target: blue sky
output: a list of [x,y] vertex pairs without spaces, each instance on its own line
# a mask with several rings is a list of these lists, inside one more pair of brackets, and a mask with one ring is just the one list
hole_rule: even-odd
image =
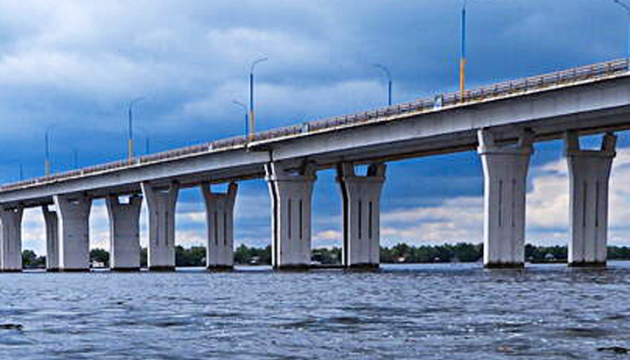
[[[263,55],[270,59],[257,68],[258,130],[382,106],[386,101],[385,78],[369,64],[383,63],[393,72],[395,103],[457,89],[461,0],[370,0],[356,1],[232,0],[228,1],[154,0],[91,2],[76,0],[7,0],[0,2],[0,138],[6,150],[0,158],[0,181],[18,181],[20,163],[25,177],[43,175],[44,131],[50,127],[53,171],[62,171],[73,167],[73,152],[77,151],[81,167],[125,157],[126,141],[126,105],[133,97],[144,96],[135,111],[138,150],[143,154],[147,137],[152,152],[243,134],[243,114],[231,100],[246,101],[248,64]],[[628,16],[610,0],[471,0],[468,9],[468,83],[470,87],[623,57],[626,53]],[[481,240],[481,163],[474,152],[391,163],[383,196],[383,244],[405,241],[415,244]],[[566,171],[560,142],[538,144],[529,180],[528,240],[535,243],[566,243]],[[269,244],[269,199],[264,181],[242,182],[237,205],[236,241],[258,246]],[[314,196],[314,246],[340,245],[341,206],[334,171],[320,172]],[[178,244],[187,245],[204,243],[203,207],[197,189],[183,191],[178,206]],[[611,208],[611,242],[623,244],[630,239],[625,238],[629,190],[624,182],[627,155],[622,148],[614,171]],[[38,209],[26,211],[23,234],[25,247],[43,252],[43,220]],[[92,246],[107,247],[108,226],[102,202],[97,200],[92,216]],[[628,136],[621,134],[621,147],[628,147]]]

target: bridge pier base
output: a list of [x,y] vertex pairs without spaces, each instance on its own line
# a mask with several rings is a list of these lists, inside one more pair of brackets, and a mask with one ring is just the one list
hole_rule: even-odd
[[343,206],[343,239],[342,262],[345,267],[365,269],[378,268],[380,261],[380,199],[382,187],[385,180],[386,164],[374,164],[369,166],[367,176],[356,176],[353,164],[343,163],[338,168],[338,180],[341,189]]
[[566,133],[566,155],[569,169],[570,189],[570,241],[568,247],[568,264],[573,267],[590,266],[605,266],[607,258],[608,205],[609,187],[609,181],[613,159],[616,155],[616,136],[612,134],[605,134],[602,143],[601,150],[580,150],[578,134],[573,133]]
[[518,268],[524,266],[524,247],[526,203],[526,179],[531,155],[533,151],[531,134],[527,131],[521,134],[517,145],[513,147],[499,146],[495,143],[493,135],[487,130],[478,131],[479,146],[478,151],[482,160],[484,176],[484,266],[490,268]]
[[213,193],[208,183],[200,186],[204,200],[206,210],[207,228],[206,257],[206,265],[209,270],[228,270],[232,269],[234,264],[233,241],[233,212],[238,186],[236,183],[230,183],[227,193]]
[[0,217],[1,227],[0,240],[1,244],[0,251],[0,270],[3,272],[18,272],[22,270],[21,222],[24,209],[18,208],[16,209],[0,209]]
[[42,209],[45,223],[46,235],[46,269],[50,272],[58,272],[60,267],[59,262],[59,252],[58,229],[58,221],[57,212],[49,210],[48,204],[41,207]]
[[90,267],[89,242],[89,218],[92,201],[89,197],[82,195],[76,197],[72,197],[68,195],[55,195],[54,200],[59,216],[58,230],[59,232],[59,266],[61,271],[89,271]]
[[147,201],[149,218],[148,268],[152,271],[175,271],[175,213],[179,187],[177,183],[172,183],[168,190],[164,191],[156,189],[146,182],[141,184],[143,195]]
[[312,163],[306,163],[293,168],[276,163],[268,163],[266,167],[267,180],[272,204],[272,264],[275,269],[282,270],[294,270],[309,269],[311,261],[311,204],[313,184],[316,179],[316,166]]
[[128,204],[120,203],[118,196],[113,195],[106,198],[106,203],[110,226],[110,269],[113,271],[134,271],[140,269],[139,221],[142,202],[142,197],[135,195],[130,197]]

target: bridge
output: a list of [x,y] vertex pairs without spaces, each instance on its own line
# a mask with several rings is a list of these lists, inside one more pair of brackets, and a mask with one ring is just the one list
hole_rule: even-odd
[[[564,138],[570,178],[569,266],[603,266],[606,262],[609,178],[616,145],[615,132],[630,128],[630,60],[622,59],[498,84],[334,118],[309,122],[247,136],[222,140],[0,186],[0,271],[21,271],[21,221],[24,208],[42,208],[46,229],[47,271],[89,271],[89,215],[93,199],[105,199],[110,221],[111,269],[123,271],[140,269],[139,217],[142,202],[146,200],[149,216],[148,266],[150,270],[173,270],[175,266],[175,209],[180,188],[198,187],[203,195],[207,218],[207,268],[228,269],[233,267],[233,211],[239,181],[261,177],[267,181],[272,205],[272,264],[275,269],[308,268],[311,260],[311,209],[312,191],[318,170],[336,168],[343,206],[343,266],[351,268],[373,268],[379,265],[380,200],[387,162],[432,155],[477,150],[482,160],[484,179],[484,266],[489,267],[523,267],[524,261],[526,179],[534,142]],[[604,134],[601,150],[580,149],[579,137],[592,134]],[[213,192],[212,185],[230,183],[226,193]],[[361,175],[354,171],[357,165],[367,165],[367,174]]]

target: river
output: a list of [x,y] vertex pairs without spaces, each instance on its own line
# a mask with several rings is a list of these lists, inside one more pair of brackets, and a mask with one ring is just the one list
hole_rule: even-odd
[[611,263],[608,270],[571,270],[562,265],[533,265],[522,271],[485,271],[477,264],[386,266],[379,273],[347,273],[337,270],[323,270],[304,273],[275,273],[266,268],[245,269],[231,273],[210,274],[200,270],[187,270],[174,273],[122,273],[96,272],[83,274],[45,273],[0,274],[0,359],[32,359],[466,359],[539,358],[552,359],[619,358],[610,347],[630,348],[630,262]]

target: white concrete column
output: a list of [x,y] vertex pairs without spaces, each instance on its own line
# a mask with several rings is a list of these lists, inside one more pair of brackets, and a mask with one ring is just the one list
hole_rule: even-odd
[[175,269],[175,213],[179,187],[177,183],[172,183],[166,191],[156,189],[148,183],[141,183],[142,191],[148,205],[149,221],[148,270],[159,271],[171,271]]
[[208,183],[200,186],[204,199],[206,211],[207,227],[206,260],[207,269],[224,270],[228,270],[233,268],[233,212],[238,186],[236,183],[230,183],[227,193],[213,193]]
[[492,133],[486,129],[478,131],[479,146],[478,151],[482,159],[484,178],[484,266],[489,267],[524,267],[524,251],[526,200],[526,181],[530,158],[533,151],[533,135],[527,131],[522,133],[516,146],[500,146],[495,143]]
[[57,211],[49,211],[48,205],[44,205],[42,208],[45,222],[46,242],[46,267],[47,271],[54,272],[59,271],[60,267],[59,262],[59,257],[58,224]]
[[569,266],[605,266],[607,258],[608,205],[609,187],[609,179],[613,160],[615,156],[616,138],[615,134],[606,134],[603,139],[601,150],[580,150],[578,134],[568,133],[566,137],[566,155],[569,168],[570,190],[570,207],[569,216],[570,230],[570,240],[568,248],[568,260]]
[[22,257],[21,234],[21,222],[23,213],[23,209],[19,208],[15,209],[11,208],[2,208],[0,211],[0,224],[1,228],[0,239],[0,270],[4,272],[18,272],[22,270]]
[[369,166],[367,176],[356,176],[353,163],[343,163],[338,166],[338,180],[341,189],[343,206],[343,252],[342,261],[344,266],[356,268],[378,268],[380,261],[380,200],[382,187],[385,180],[386,164],[374,164]]
[[89,249],[89,218],[92,202],[91,198],[84,195],[78,195],[74,196],[66,195],[54,195],[54,202],[58,212],[59,264],[61,271],[89,271],[89,264],[90,260]]
[[140,269],[140,254],[139,223],[142,201],[142,197],[137,195],[131,196],[128,203],[120,203],[119,197],[115,195],[111,195],[106,198],[106,202],[110,226],[110,268],[114,271],[134,271]]
[[287,164],[269,163],[266,167],[267,178],[272,204],[272,263],[275,269],[294,269],[309,268],[311,260],[311,204],[313,184],[316,179],[316,166],[312,163],[308,163],[295,167],[291,167]]

